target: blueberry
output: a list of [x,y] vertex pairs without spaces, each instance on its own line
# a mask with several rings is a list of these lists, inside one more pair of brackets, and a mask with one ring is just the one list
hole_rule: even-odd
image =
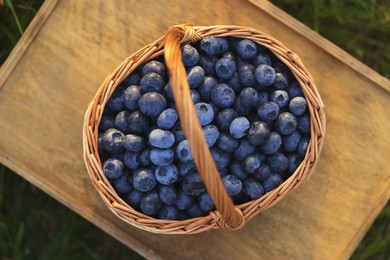
[[133,190],[132,182],[132,178],[130,175],[126,174],[122,174],[120,177],[114,180],[113,185],[114,189],[120,194],[126,194]]
[[260,105],[268,101],[269,101],[269,96],[268,92],[263,91],[259,91],[261,92],[258,92],[259,101],[258,105]]
[[214,147],[210,149],[211,154],[214,160],[216,166],[219,171],[224,170],[228,165],[230,161],[230,157],[229,154],[226,153],[215,147]]
[[242,169],[240,161],[234,160],[233,161],[230,165],[230,172],[234,175],[239,179],[242,181],[246,179],[248,177],[245,171]]
[[119,112],[115,118],[115,123],[114,121],[115,127],[115,128],[119,130],[125,134],[129,133],[130,131],[128,123],[128,119],[130,115],[130,113],[128,110],[124,110],[124,111]]
[[152,131],[151,131],[149,135],[149,141],[152,146],[158,148],[170,148],[175,143],[175,139],[173,133],[170,131],[168,130],[156,129]]
[[114,179],[118,178],[122,175],[123,171],[123,165],[122,161],[115,159],[109,158],[111,159],[107,159],[103,164],[103,171],[105,176],[110,179]]
[[200,102],[196,104],[195,103],[195,108],[197,116],[201,125],[202,126],[203,126],[207,125],[213,121],[214,117],[214,111],[209,103]]
[[178,197],[175,189],[173,185],[161,185],[159,188],[159,196],[162,202],[167,205],[172,205],[176,203],[177,197]]
[[134,188],[141,192],[146,192],[150,191],[155,187],[157,183],[156,178],[152,169],[142,168],[135,171],[133,177],[133,184]]
[[144,166],[149,166],[151,164],[150,155],[150,151],[152,151],[148,148],[147,148],[143,150],[140,156],[140,164]]
[[165,99],[161,94],[154,92],[148,92],[141,96],[140,100],[139,101],[139,105],[141,112],[147,116],[154,118],[156,118],[160,115],[162,111],[166,109],[167,105],[167,103]]
[[237,98],[234,103],[233,107],[236,112],[237,112],[238,116],[249,116],[251,111],[251,108],[246,106],[241,100],[240,98]]
[[179,174],[177,169],[175,165],[171,164],[170,164],[166,166],[160,166],[156,167],[155,172],[155,176],[157,180],[160,184],[167,185],[169,185],[175,183],[177,179]]
[[270,57],[267,53],[261,52],[259,52],[255,58],[253,60],[253,65],[256,67],[263,64],[270,66],[271,66],[271,61]]
[[282,135],[288,135],[295,131],[295,130],[297,127],[298,123],[297,118],[290,113],[288,112],[283,112],[285,113],[281,113],[277,119],[275,125],[276,130]]
[[130,85],[125,91],[123,95],[123,100],[125,107],[131,110],[135,110],[138,109],[138,102],[141,96],[141,90],[139,86],[135,85]]
[[236,139],[227,133],[222,133],[224,132],[220,133],[217,143],[218,148],[225,152],[230,153],[231,153],[238,148],[240,142]]
[[199,207],[205,212],[213,211],[215,208],[215,206],[211,198],[208,193],[204,192],[206,193],[202,193],[199,197]]
[[218,84],[212,89],[211,94],[211,100],[218,106],[222,108],[227,108],[232,106],[234,102],[235,98],[235,94],[234,90],[228,85],[223,83],[222,84]]
[[216,142],[218,139],[220,133],[219,132],[218,128],[214,125],[211,125],[211,124],[204,127],[203,128],[203,133],[205,137],[206,141],[208,145],[208,147],[212,147]]
[[[142,69],[142,75],[144,76],[150,73],[155,73],[159,75],[165,79],[167,78],[167,70],[165,64],[161,62],[154,60],[150,60],[152,61],[147,62]],[[141,81],[142,83],[142,80]]]
[[216,57],[210,57],[206,55],[201,55],[200,57],[199,64],[204,70],[205,71],[205,75],[216,75],[215,69],[215,65],[218,60],[218,58]]
[[204,216],[206,214],[205,212],[201,210],[200,206],[197,204],[193,204],[186,210],[187,211],[185,212],[193,218]]
[[268,139],[270,131],[270,130],[267,124],[261,121],[255,121],[251,126],[247,134],[247,138],[248,140],[251,144],[256,146],[264,144]]
[[141,135],[148,131],[149,125],[149,123],[147,117],[139,111],[135,111],[131,113],[128,118],[128,126],[131,134]]
[[255,68],[253,65],[249,64],[245,64],[245,65],[239,67],[238,72],[238,76],[240,84],[245,87],[249,87],[254,86],[256,81],[255,78],[254,74]]
[[120,87],[117,87],[107,102],[107,104],[106,104],[109,109],[113,111],[122,111],[125,107],[123,100],[123,96],[124,88]]
[[176,148],[176,152],[178,159],[182,162],[188,162],[193,160],[193,159],[191,151],[188,140],[186,139],[185,139],[178,144]]
[[275,70],[271,67],[267,65],[263,64],[262,64],[258,66],[255,71],[255,76],[256,80],[260,85],[265,86],[269,86],[273,84],[275,80]]
[[231,136],[238,139],[245,136],[248,131],[250,124],[247,118],[243,117],[236,117],[231,123],[229,129]]
[[114,129],[115,128],[111,128],[107,130],[103,133],[102,140],[102,146],[104,150],[110,153],[119,153],[123,151],[123,146],[124,134],[118,130]]
[[222,181],[227,192],[229,196],[234,196],[240,193],[242,189],[242,182],[234,175],[227,175],[222,178]]
[[278,105],[276,103],[269,101],[266,102],[261,104],[260,104],[257,109],[257,114],[263,122],[271,122],[277,118],[280,110]]
[[296,154],[290,154],[287,156],[288,162],[288,166],[287,171],[289,174],[293,174],[298,167],[300,165],[302,161],[300,157]]
[[310,115],[308,114],[306,114],[298,118],[298,129],[303,133],[310,133]]
[[235,72],[233,76],[228,80],[227,84],[237,93],[239,93],[241,91],[241,87],[242,87],[239,81],[239,77],[237,72]]
[[289,107],[291,113],[296,116],[300,116],[304,114],[307,108],[307,103],[305,99],[305,98],[297,96],[290,100]]
[[206,76],[203,83],[199,86],[198,91],[202,100],[206,102],[210,101],[211,97],[211,91],[214,87],[214,86],[218,84],[218,82],[214,77],[210,76]]
[[198,66],[194,66],[188,70],[187,76],[187,80],[191,89],[199,87],[204,81],[205,77],[205,73],[202,67]]
[[287,87],[288,83],[288,76],[284,73],[277,72],[275,75],[275,80],[273,84],[274,88],[279,90],[281,89],[285,89]]
[[185,44],[182,48],[182,60],[185,67],[191,67],[196,65],[199,61],[199,54],[197,50],[191,45],[189,44]]
[[178,164],[178,168],[179,174],[182,178],[183,177],[191,173],[196,173],[197,171],[196,165],[195,165],[193,161],[189,162],[181,162]]
[[227,51],[222,54],[222,58],[236,59],[236,55],[231,51]]
[[299,131],[297,130],[296,130],[289,135],[287,135],[283,136],[283,140],[282,145],[284,151],[288,152],[292,152],[296,150],[301,139],[301,135]]
[[129,76],[124,79],[123,84],[127,87],[133,85],[139,85],[141,79],[141,75],[136,71],[133,71]]
[[225,37],[218,37],[219,45],[219,49],[217,54],[219,55],[225,53],[229,50],[229,42],[227,38]]
[[242,59],[239,57],[237,57],[236,60],[237,67],[240,67],[245,65],[249,63],[247,61]]
[[216,62],[215,67],[216,74],[222,79],[227,80],[233,77],[233,76],[237,69],[235,61],[233,59],[225,58],[221,58]]
[[163,206],[160,211],[159,210],[158,217],[159,219],[174,220],[178,220],[179,218],[179,213],[178,209],[174,206]]
[[283,90],[275,90],[270,93],[270,97],[269,97],[271,101],[275,103],[281,108],[283,108],[287,106],[289,102],[289,97],[287,92]]
[[304,137],[300,140],[297,151],[298,155],[302,158],[304,158],[309,144],[310,139],[308,137]]
[[254,172],[251,176],[253,179],[259,182],[266,180],[270,175],[271,177],[271,169],[266,163],[262,163],[262,164],[258,170]]
[[126,151],[124,155],[124,163],[129,169],[133,169],[133,170],[138,168],[140,164],[140,155],[138,152],[134,152]]
[[172,163],[174,158],[174,153],[172,149],[163,149],[155,148],[151,150],[150,154],[150,158],[153,164],[157,165],[158,166],[166,166]]
[[273,173],[271,176],[261,183],[263,187],[266,192],[269,192],[276,188],[283,183],[283,179],[282,178],[279,174]]
[[254,181],[254,180],[250,178],[243,181],[243,188],[244,192],[247,196],[253,200],[256,199],[260,198],[263,194],[264,196],[264,190],[262,186],[259,182]]
[[125,135],[123,144],[126,150],[134,152],[139,152],[144,149],[145,145],[145,142],[143,138],[139,136],[131,134],[127,134],[129,135]]
[[238,147],[234,152],[234,158],[240,161],[244,160],[245,158],[254,153],[256,149],[255,146],[251,145],[248,140],[244,138],[243,140],[242,138]]
[[198,196],[202,193],[206,191],[206,189],[202,179],[200,175],[196,173],[190,173],[183,178],[182,183],[182,190],[188,195],[194,196]]
[[288,160],[286,156],[284,154],[280,153],[276,153],[274,154],[269,156],[267,160],[267,162],[272,171],[278,172],[282,172],[286,170],[288,167]]
[[172,128],[178,119],[178,115],[175,109],[171,108],[169,108],[163,111],[162,112],[157,119],[157,126],[160,128],[164,129],[168,129]]
[[99,127],[99,130],[104,131],[108,130],[110,128],[114,128],[115,126],[115,118],[114,118],[110,116],[102,116]]
[[273,68],[274,67],[276,73],[285,73],[287,75],[291,73],[291,71],[286,65],[279,61],[278,61],[274,64]]
[[234,110],[230,108],[228,108],[219,112],[217,116],[216,123],[220,130],[225,131],[229,130],[230,125],[233,120],[238,117],[237,112]]
[[201,50],[203,50],[209,56],[215,56],[218,54],[219,48],[219,42],[217,37],[213,36],[207,36],[201,40],[200,45]]
[[142,197],[144,194],[144,193],[139,191],[135,189],[133,189],[126,197],[126,202],[131,206],[136,208],[140,206],[139,205],[141,201]]
[[303,97],[304,95],[302,91],[302,89],[298,82],[294,81],[289,84],[287,88],[288,96],[289,94],[290,99],[294,99],[292,98],[299,96]]
[[248,174],[252,174],[257,171],[260,167],[262,163],[261,158],[258,154],[252,154],[254,155],[249,155],[242,163],[242,167],[244,171]]
[[200,103],[200,95],[196,90],[192,89],[190,91],[191,98],[194,104],[198,103],[199,101]]
[[185,210],[190,207],[193,203],[194,201],[194,197],[186,194],[183,190],[180,190],[178,194],[177,199],[175,203],[175,206],[180,210]]
[[228,42],[226,38],[220,38],[213,36],[207,36],[201,40],[200,45],[201,50],[203,50],[209,56],[215,56],[221,54],[226,51],[227,51],[229,47]]
[[242,89],[242,91],[240,93],[239,98],[243,105],[247,106],[248,107],[255,107],[259,102],[259,98],[258,93],[254,88],[249,87]]
[[160,199],[157,192],[155,191],[151,191],[151,192],[144,194],[140,202],[140,207],[143,213],[144,213],[151,216],[157,214],[160,210],[162,208],[163,204]]
[[153,92],[162,93],[163,89],[164,89],[165,83],[163,77],[156,73],[152,72],[147,74],[141,79],[140,85],[140,89],[142,93]]
[[178,122],[177,122],[172,129],[172,133],[174,134],[175,138],[175,142],[176,144],[182,141],[186,138],[185,135],[184,130],[182,128],[181,124]]
[[282,139],[280,135],[276,132],[271,132],[267,141],[261,147],[261,151],[266,154],[269,155],[276,153],[280,147],[282,143]]
[[239,41],[237,45],[236,50],[238,57],[244,60],[250,60],[255,58],[257,54],[257,47],[256,43],[248,39],[244,39],[244,40]]
[[170,84],[169,82],[164,88],[163,92],[164,96],[166,99],[166,100],[170,101],[174,101],[174,99],[172,91]]

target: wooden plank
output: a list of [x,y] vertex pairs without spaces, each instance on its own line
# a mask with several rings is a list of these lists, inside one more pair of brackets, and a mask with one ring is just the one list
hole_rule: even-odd
[[260,8],[276,19],[280,20],[286,26],[293,30],[297,33],[316,44],[321,48],[325,50],[336,58],[367,78],[371,80],[379,86],[384,88],[390,92],[390,81],[386,78],[382,76],[378,73],[343,50],[328,40],[312,30],[280,9],[275,7],[272,3],[267,1],[261,0],[247,0],[250,2],[259,8]]
[[[369,77],[358,72],[312,41],[293,30],[275,16],[265,9],[254,8],[248,1],[177,1],[173,2],[137,1],[96,1],[93,6],[87,1],[60,1],[44,26],[0,90],[0,112],[0,125],[2,132],[0,139],[0,161],[96,225],[148,258],[199,258],[218,259],[225,257],[236,259],[314,259],[347,258],[354,249],[366,230],[389,197],[390,184],[389,167],[390,147],[388,113],[390,94]],[[315,78],[326,107],[327,119],[327,135],[322,157],[312,178],[276,206],[253,219],[244,229],[236,232],[213,231],[191,236],[171,236],[150,234],[130,226],[116,218],[105,206],[91,184],[82,160],[81,127],[86,106],[102,81],[125,57],[163,34],[170,25],[185,22],[200,24],[234,24],[250,26],[271,34],[298,53]]]
[[12,72],[15,67],[23,56],[23,55],[35,38],[36,36],[44,25],[50,15],[54,9],[59,0],[46,0],[41,7],[34,18],[30,23],[23,35],[14,48],[7,59],[3,64],[0,69],[0,88],[4,84],[8,77]]

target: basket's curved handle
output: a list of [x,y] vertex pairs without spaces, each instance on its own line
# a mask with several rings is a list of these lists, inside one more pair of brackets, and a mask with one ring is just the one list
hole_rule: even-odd
[[180,43],[185,42],[193,42],[198,41],[202,38],[197,34],[192,26],[188,25],[179,25],[170,28],[167,32],[165,38],[164,53],[165,59],[169,72],[170,83],[177,110],[186,136],[190,146],[194,161],[201,176],[205,184],[206,188],[214,203],[218,212],[222,215],[218,216],[213,215],[218,225],[221,229],[232,230],[240,228],[244,225],[245,221],[241,210],[235,208],[225,189],[203,134],[202,128],[199,122],[190,93],[189,85],[186,76],[186,71],[182,61],[182,55]]

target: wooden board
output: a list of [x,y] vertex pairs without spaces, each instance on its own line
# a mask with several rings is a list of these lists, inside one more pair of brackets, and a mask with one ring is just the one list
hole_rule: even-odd
[[[0,127],[3,133],[0,137],[0,162],[4,164],[67,206],[141,254],[149,258],[181,259],[185,258],[208,259],[321,259],[348,258],[390,196],[390,137],[390,104],[389,81],[374,72],[306,28],[267,2],[253,1],[256,5],[244,0],[207,1],[95,1],[93,5],[88,1],[77,0],[62,1],[52,0],[45,3],[55,7],[38,34],[31,42],[29,48],[20,48],[22,52],[13,54],[9,63],[14,64],[11,68],[0,72]],[[131,53],[164,34],[169,26],[184,22],[202,25],[211,24],[235,24],[253,27],[273,35],[294,51],[298,53],[315,78],[326,108],[327,120],[327,134],[321,160],[311,179],[276,206],[256,217],[241,230],[234,232],[212,231],[196,235],[184,236],[155,235],[132,227],[117,219],[106,207],[91,184],[82,159],[82,139],[81,130],[84,112],[89,101],[105,77],[124,59]]]

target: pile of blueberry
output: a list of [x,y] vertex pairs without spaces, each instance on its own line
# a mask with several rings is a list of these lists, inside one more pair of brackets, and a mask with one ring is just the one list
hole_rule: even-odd
[[[256,199],[277,187],[297,169],[305,155],[310,138],[310,118],[306,102],[302,90],[290,70],[267,49],[247,39],[233,38],[221,38],[209,36],[192,45],[188,44],[182,45],[182,60],[185,66],[193,102],[208,145],[228,194],[236,205]],[[162,57],[143,64],[120,84],[107,102],[99,128],[99,151],[103,166],[104,173],[118,194],[132,207],[150,216],[162,219],[182,220],[206,215],[215,208],[193,161],[192,154],[178,117],[169,83],[167,70]]]

